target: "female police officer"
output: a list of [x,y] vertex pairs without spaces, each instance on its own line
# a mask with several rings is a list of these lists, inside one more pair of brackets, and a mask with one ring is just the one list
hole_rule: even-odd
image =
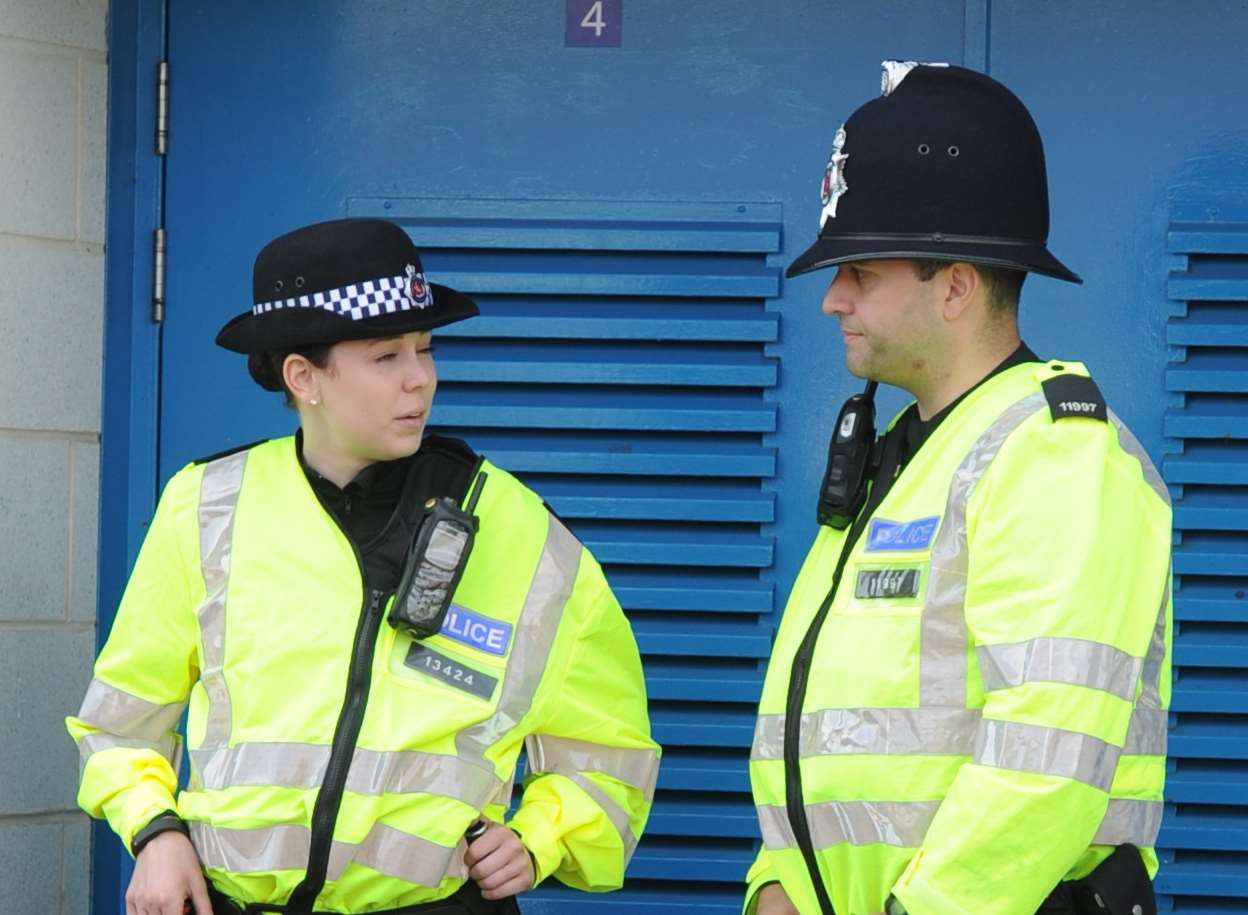
[[[138,858],[126,901],[130,915],[180,915],[188,898],[197,912],[486,912],[552,873],[571,886],[600,891],[618,886],[650,806],[659,752],[649,736],[641,668],[630,628],[593,558],[527,488],[458,441],[424,434],[436,384],[429,330],[478,313],[469,297],[425,280],[417,252],[402,229],[383,220],[340,220],[301,228],[269,243],[254,263],[254,308],[224,326],[216,342],[248,356],[252,377],[269,390],[283,390],[300,415],[300,433],[196,461],[174,476],[164,491],[80,712],[67,722],[83,759],[79,804],[108,821]],[[509,829],[501,825],[520,746],[527,745],[530,775]],[[190,785],[178,792],[179,721],[189,701]]]

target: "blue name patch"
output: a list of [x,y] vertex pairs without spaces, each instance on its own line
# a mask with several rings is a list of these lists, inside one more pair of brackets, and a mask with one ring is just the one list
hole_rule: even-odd
[[939,524],[940,516],[933,516],[904,522],[900,522],[883,519],[873,519],[869,525],[867,546],[864,551],[909,551],[926,549],[930,546]]
[[452,603],[447,612],[440,634],[465,644],[498,656],[505,656],[512,633],[512,625],[480,615],[460,605]]

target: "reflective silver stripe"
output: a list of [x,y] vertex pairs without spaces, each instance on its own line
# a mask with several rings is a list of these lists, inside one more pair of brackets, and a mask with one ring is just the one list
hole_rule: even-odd
[[[978,709],[952,708],[864,708],[860,709],[828,709],[802,715],[799,754],[802,758],[827,755],[856,754],[947,755],[971,755],[982,711]],[[784,714],[758,715],[751,757],[756,760],[783,758]]]
[[201,565],[205,586],[205,599],[198,611],[203,649],[204,665],[200,677],[209,699],[203,747],[226,746],[231,732],[231,700],[223,672],[226,634],[225,605],[232,551],[233,525],[248,452],[242,451],[208,463],[203,472],[198,513],[200,533]]
[[587,741],[539,734],[526,737],[529,769],[534,772],[553,772],[572,777],[584,772],[601,772],[642,790],[648,802],[652,799],[658,770],[658,754],[655,750],[609,747]]
[[564,607],[571,595],[581,560],[582,546],[558,519],[549,514],[546,540],[516,626],[516,639],[504,676],[497,707],[493,715],[476,725],[456,734],[455,742],[460,759],[483,768],[492,775],[496,772],[486,753],[505,733],[518,724],[531,707],[535,692],[545,671]]
[[311,834],[309,828],[298,825],[282,825],[245,829],[234,829],[209,825],[202,822],[189,822],[192,841],[204,866],[220,868],[235,873],[251,873],[282,870],[303,870],[307,868]]
[[368,795],[423,793],[458,799],[471,806],[480,807],[485,799],[496,793],[502,782],[493,773],[449,755],[418,751],[376,751],[356,747],[346,783],[346,790]]
[[1143,661],[1111,645],[1078,638],[1041,637],[1017,643],[978,646],[977,655],[984,687],[989,691],[1015,687],[1027,682],[1057,682],[1105,691],[1129,701],[1134,700],[1136,687]]
[[230,748],[218,747],[191,750],[190,754],[193,767],[193,787],[220,790],[241,785],[259,785],[301,788],[316,788],[321,785],[330,754],[330,747],[297,743],[243,743]]
[[1112,783],[1120,751],[1118,747],[1089,735],[1067,730],[984,718],[977,735],[974,762],[981,765],[1075,779],[1107,792]]
[[[305,869],[310,851],[311,830],[301,825],[279,825],[246,829],[231,829],[192,821],[189,826],[193,843],[204,866],[219,868],[238,874]],[[462,874],[462,854],[454,847],[447,847],[379,823],[374,825],[362,843],[355,844],[336,841],[332,843],[327,880],[338,880],[349,863],[356,863],[409,882],[435,887],[445,875],[458,871]]]
[[119,748],[149,750],[165,758],[176,773],[180,765],[182,744],[179,736],[175,734],[166,734],[162,739],[154,741],[141,738],[120,737],[107,733],[92,733],[84,736],[78,743],[79,755],[79,777],[81,781],[88,760],[95,753]]
[[1168,568],[1157,618],[1142,670],[1142,691],[1137,704],[1140,709],[1157,709],[1161,708],[1160,685],[1166,650],[1166,638],[1171,591],[1171,570]]
[[143,739],[154,743],[162,740],[175,730],[186,705],[185,701],[166,704],[153,703],[96,678],[90,682],[77,717],[100,730],[122,737]]
[[637,839],[632,832],[630,818],[627,812],[622,808],[603,790],[584,775],[579,773],[571,776],[571,780],[584,790],[605,813],[619,834],[624,848],[625,865],[630,860],[637,844]]
[[[454,798],[472,805],[494,792],[501,782],[492,774],[452,756],[418,751],[377,751],[356,747],[346,782],[346,790],[365,795],[424,793]],[[191,757],[199,777],[198,787],[217,790],[242,785],[259,785],[310,789],[321,787],[330,754],[329,746],[300,743],[244,743],[233,747],[191,751]]]
[[966,701],[968,639],[964,612],[968,556],[966,524],[966,505],[972,491],[1010,434],[1046,404],[1043,393],[1034,393],[1008,407],[976,441],[953,474],[944,513],[932,548],[928,589],[921,620],[920,671],[920,706],[965,707]]
[[1168,713],[1161,706],[1160,685],[1166,650],[1166,634],[1168,625],[1171,579],[1168,571],[1156,622],[1144,662],[1141,677],[1142,689],[1131,718],[1123,752],[1132,755],[1150,755],[1165,756],[1167,751]]
[[1129,843],[1141,848],[1155,847],[1163,816],[1164,808],[1161,802],[1126,799],[1110,799],[1106,813],[1098,830],[1093,839],[1093,844],[1116,846]]
[[77,717],[101,731],[85,735],[78,743],[80,780],[91,755],[100,751],[123,748],[150,750],[165,758],[176,772],[180,764],[182,743],[175,729],[187,703],[156,704],[141,698],[96,678],[89,684]]
[[336,841],[332,843],[327,879],[331,881],[338,880],[348,864],[355,863],[410,883],[433,887],[438,885],[445,876],[466,876],[462,860],[462,851],[457,855],[457,848],[444,846],[422,837],[401,831],[381,823],[375,823],[362,842],[357,845]]
[[1167,505],[1171,504],[1170,494],[1168,489],[1145,450],[1130,430],[1111,409],[1108,415],[1117,432],[1120,445],[1125,452],[1137,459],[1141,466],[1141,470],[1145,480],[1150,486]]
[[[916,848],[921,845],[927,830],[939,807],[940,801],[888,802],[866,801],[833,801],[809,805],[805,809],[813,846],[820,850],[844,843],[855,845],[883,844],[907,848]],[[784,805],[759,805],[757,809],[764,845],[771,850],[798,848]]]
[[1155,709],[1137,708],[1132,714],[1123,753],[1133,755],[1146,755],[1165,756],[1167,752],[1168,712],[1163,709]]

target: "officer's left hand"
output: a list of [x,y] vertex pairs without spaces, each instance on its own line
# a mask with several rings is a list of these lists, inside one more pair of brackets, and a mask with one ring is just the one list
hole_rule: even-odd
[[531,888],[535,877],[529,855],[516,833],[501,824],[491,823],[485,832],[469,844],[465,856],[470,876],[479,886],[485,899],[496,900],[515,895]]

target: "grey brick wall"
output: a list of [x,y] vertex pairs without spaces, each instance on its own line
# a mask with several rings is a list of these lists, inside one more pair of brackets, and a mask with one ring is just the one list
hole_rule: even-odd
[[102,328],[106,83],[105,0],[0,0],[0,538],[0,915],[88,913],[89,827],[75,805],[77,759],[61,719],[76,707],[89,679],[95,639]]

